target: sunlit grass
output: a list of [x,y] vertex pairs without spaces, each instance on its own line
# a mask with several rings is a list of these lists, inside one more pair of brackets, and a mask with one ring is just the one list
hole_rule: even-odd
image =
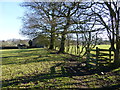
[[[12,82],[15,82],[14,79],[22,77],[26,77],[30,76],[29,77],[41,74],[46,74],[47,76],[47,73],[50,74],[50,68],[58,63],[62,63],[66,62],[64,60],[65,57],[70,57],[70,55],[64,54],[56,55],[58,54],[50,54],[47,50],[43,49],[16,49],[10,50],[10,49],[8,50],[2,50],[2,73],[3,87],[10,87],[12,86],[6,85],[9,83],[5,80],[7,80],[11,83],[11,81],[8,80],[12,80],[13,80]],[[31,83],[23,84],[21,83],[17,85],[18,86],[14,85],[12,87],[25,87],[28,85],[34,86],[35,85]],[[57,70],[59,73],[60,68],[56,68],[56,72]],[[50,77],[49,75],[48,77]]]
[[[27,88],[43,90],[47,90],[52,89],[52,90],[56,89],[75,88],[93,88],[102,87],[102,86],[103,82],[106,82],[110,80],[116,82],[115,78],[117,77],[119,81],[119,77],[118,75],[114,76],[116,75],[109,76],[111,75],[100,75],[96,74],[83,76],[73,76],[72,78],[68,75],[64,75],[61,68],[62,66],[57,65],[61,63],[62,63],[61,65],[67,64],[69,67],[69,64],[66,58],[75,59],[75,57],[70,56],[72,55],[64,54],[52,54],[51,52],[55,53],[54,52],[56,51],[48,51],[47,49],[35,48],[33,49],[15,49],[1,50],[2,52],[2,79],[3,87],[2,85],[3,90],[5,88]],[[53,74],[52,71],[52,67],[55,67],[55,71]],[[114,70],[113,71],[113,72],[120,71],[119,67],[118,69]],[[103,79],[102,83],[99,79]],[[116,85],[119,83],[111,83]],[[107,86],[105,85],[103,85],[103,86]],[[82,60],[81,61],[82,63]],[[109,78],[106,78],[107,77]]]
[[95,46],[101,49],[109,49],[110,47],[110,45],[97,45]]
[[[85,52],[85,48],[84,48],[82,53],[78,54],[80,53],[77,54],[77,47],[75,45],[71,45],[69,48],[69,51],[67,51],[67,48],[69,47],[65,47],[65,52],[66,52],[70,54],[77,55],[81,55],[82,56]],[[99,49],[109,49],[110,47],[110,45],[96,45],[95,48],[92,49],[96,49],[97,46]],[[80,52],[82,50],[82,46],[79,46],[79,48],[78,52]],[[57,49],[58,51],[58,48]],[[93,51],[93,53],[94,53],[94,52]],[[105,51],[105,53],[106,53],[106,52]]]

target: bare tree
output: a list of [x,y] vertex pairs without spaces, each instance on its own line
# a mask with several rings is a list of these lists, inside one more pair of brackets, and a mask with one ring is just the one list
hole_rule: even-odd
[[[76,28],[72,27],[76,24],[82,24],[86,22],[88,20],[84,19],[86,20],[82,19],[82,20],[79,19],[81,14],[82,13],[83,13],[82,9],[84,9],[84,12],[86,8],[89,8],[93,5],[84,5],[79,2],[68,2],[70,3],[66,2],[63,2],[62,4],[61,2],[58,8],[59,9],[56,9],[57,14],[55,15],[58,17],[62,17],[65,21],[62,26],[62,30],[61,34],[62,34],[61,38],[61,42],[60,51],[59,49],[58,53],[64,53],[65,46],[66,34],[71,33],[76,33],[76,31],[74,29]],[[79,33],[83,33],[84,31],[83,32],[81,31],[79,32],[78,30]],[[71,30],[69,29],[72,28]]]
[[28,10],[32,10],[28,12],[30,13],[26,14],[26,15],[23,19],[24,23],[23,21],[23,28],[21,30],[22,34],[24,34],[36,36],[38,33],[38,35],[42,33],[42,34],[46,33],[50,35],[50,45],[49,49],[54,49],[55,40],[56,36],[55,35],[57,30],[58,30],[57,26],[58,28],[60,23],[61,24],[60,20],[61,22],[61,19],[60,18],[55,16],[54,13],[55,15],[55,10],[57,7],[58,3],[52,2],[26,2],[21,5],[30,9]]
[[111,44],[111,48],[114,52],[114,62],[115,66],[120,66],[120,7],[118,5],[119,1],[117,1],[119,0],[110,2],[106,0],[102,0],[104,1],[100,3],[101,2],[97,2],[96,5],[96,7],[95,5],[93,9],[92,7],[92,11],[95,13],[92,13],[98,17],[97,22],[98,22],[102,25],[103,25],[105,29],[107,32],[107,34],[109,38]]

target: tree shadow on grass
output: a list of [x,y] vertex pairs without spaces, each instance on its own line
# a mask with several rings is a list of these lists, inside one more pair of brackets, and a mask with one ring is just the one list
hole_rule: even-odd
[[38,81],[38,80],[42,82],[46,82],[46,79],[51,79],[57,77],[62,77],[62,75],[57,74],[59,75],[55,74],[54,75],[50,73],[45,73],[47,74],[40,74],[33,76],[27,76],[19,77],[14,79],[8,80],[4,80],[2,84],[4,84],[1,86],[5,87],[13,85],[17,85],[21,83],[26,84],[24,83],[34,82]]
[[5,57],[0,57],[1,58],[6,58],[17,57],[23,57],[21,56],[7,56]]
[[[60,88],[60,90],[64,90],[62,89],[67,90],[72,90],[70,89],[75,90],[120,90],[120,84],[116,85],[113,85],[104,87],[94,88]],[[73,83],[70,85],[76,84],[78,84],[78,83]],[[80,82],[79,85],[80,84],[81,84]],[[71,84],[67,84],[69,85]]]
[[[18,87],[19,84],[24,84],[32,82],[35,84],[35,87],[25,86],[24,87],[28,89],[36,89],[40,90],[42,88],[44,90],[44,89],[48,89],[55,90],[56,87],[57,89],[57,87],[56,83],[55,85],[53,80],[53,84],[52,86],[47,86],[48,82],[49,84],[48,80],[57,78],[57,77],[61,78],[68,77],[74,80],[75,80],[74,76],[81,76],[80,79],[75,79],[79,81],[81,80],[84,82],[75,83],[69,82],[69,83],[67,82],[60,85],[58,86],[60,87],[74,85],[79,87],[75,88],[74,87],[68,88],[59,88],[62,89],[69,89],[67,90],[72,89],[72,90],[74,89],[78,89],[76,90],[82,89],[84,90],[89,89],[94,90],[95,88],[88,88],[88,86],[86,85],[80,84],[83,83],[87,83],[89,82],[88,81],[83,81],[87,79],[85,78],[83,78],[83,76],[92,75],[96,73],[100,74],[101,71],[90,70],[83,65],[87,62],[82,62],[78,63],[78,61],[76,64],[76,60],[73,58],[63,58],[67,61],[69,61],[71,62],[66,65],[63,63],[58,63],[50,68],[50,72],[49,73],[39,74],[34,74],[34,73],[28,76],[18,77],[14,79],[8,80],[4,80],[3,83],[2,87],[7,87],[12,86],[10,87],[14,86]],[[96,88],[97,89],[99,90],[112,88],[113,89],[119,88],[119,85],[111,85],[109,86]],[[40,58],[42,57],[39,57],[35,58],[32,60],[34,61],[26,62],[27,63],[35,62],[48,61],[55,61],[53,60],[45,59],[41,60],[33,60],[39,58]],[[36,86],[38,85],[38,81],[42,82],[46,85],[42,86]],[[59,71],[59,73],[57,72],[56,67],[61,67],[61,74]],[[87,77],[87,78],[91,83],[92,81],[93,80],[89,80],[90,78],[91,77]],[[24,62],[23,64],[25,64]],[[60,83],[62,83],[61,81]]]
[[[25,64],[30,63],[34,62],[32,63],[37,62],[51,61],[56,61],[53,57],[53,60],[51,60],[51,56],[47,54],[50,54],[52,52],[48,52],[48,53],[45,54],[47,55],[37,54],[32,54],[34,53],[30,54],[25,54],[17,56],[10,56],[0,57],[1,58],[3,58],[3,60],[6,59],[8,60],[9,58],[13,59],[11,58],[23,58],[22,62],[20,59],[20,61],[18,60],[14,62],[6,62],[4,63],[3,61],[2,65],[16,64]],[[28,57],[33,55],[38,55],[38,56],[33,58],[27,59],[24,60],[24,57]],[[37,51],[35,50],[29,50],[32,51]],[[60,59],[59,61],[64,61]],[[46,58],[47,59],[42,59],[42,58]],[[21,52],[23,52],[22,49]],[[27,51],[26,50],[26,52],[27,52]],[[62,58],[63,58],[63,57],[62,56]],[[64,57],[64,59],[65,59],[65,58]],[[39,59],[40,59],[40,60],[39,61]]]
[[[4,58],[8,60],[9,58],[16,57],[17,58],[17,57],[22,57],[23,59],[22,61],[17,60],[17,61],[14,62],[14,61],[12,61],[11,62],[9,61],[9,62],[5,62],[5,63],[3,62],[2,65],[9,65],[9,64],[19,64],[20,65],[20,64],[34,63],[35,62],[55,61],[55,60],[52,60],[48,58],[52,56],[44,55],[43,57],[42,55],[38,55],[38,57],[34,57],[34,58],[26,59],[24,60],[24,58],[25,56],[7,56],[7,57],[1,57]],[[40,58],[46,58],[46,59],[40,59]],[[29,57],[29,56],[26,56],[26,57]],[[37,54],[36,54],[37,55]],[[39,59],[40,59],[40,60]],[[60,60],[59,61],[60,61]]]
[[[48,73],[38,74],[34,74],[34,73],[30,76],[26,76],[18,77],[14,79],[6,80],[2,81],[2,87],[16,86],[19,84],[22,84],[20,83],[25,84],[31,82],[35,83],[36,85],[37,83],[37,81],[44,82],[44,83],[48,83],[47,80],[49,79],[53,79],[59,77],[66,77],[66,76],[60,73],[58,73],[55,71],[55,67],[57,67],[63,64],[61,63],[57,63],[56,65],[51,67],[50,70],[50,72]],[[45,88],[47,87],[42,87]]]
[[[58,78],[61,78],[68,77],[74,80],[75,80],[74,77],[75,76],[79,76],[92,75],[93,73],[86,71],[86,69],[85,68],[81,66],[81,69],[80,70],[75,72],[76,71],[73,71],[74,69],[75,70],[72,66],[73,70],[71,68],[69,71],[68,67],[69,69],[69,67],[64,66],[64,63],[57,63],[57,64],[53,66],[50,68],[50,72],[48,73],[38,74],[34,74],[34,73],[28,76],[18,77],[14,79],[6,80],[4,80],[2,84],[3,84],[2,87],[8,87],[8,89],[10,85],[12,89],[12,86],[17,87],[18,87],[19,84],[26,84],[32,82],[33,82],[35,86],[34,87],[26,86],[28,85],[24,86],[24,88],[31,89],[31,90],[34,89],[40,89],[42,88],[43,90],[45,89],[49,89],[54,90],[56,88],[57,90],[57,84],[53,83],[55,82],[53,80],[52,86],[50,86],[48,85],[47,87],[47,84],[52,83],[47,81],[53,79],[60,77]],[[78,80],[82,82],[75,82],[77,83],[73,82],[75,83],[71,82],[67,82],[60,85],[59,84],[60,89],[59,87],[60,90],[63,89],[67,89],[67,90],[71,89],[74,90],[72,89],[79,90],[79,89],[83,90],[81,89],[85,90],[89,89],[92,90],[96,89],[100,90],[105,89],[115,89],[120,88],[120,85],[112,85],[104,87],[94,88],[89,88],[86,83],[84,86],[83,83],[93,82],[95,80],[90,80],[89,79],[91,78],[89,77],[84,77],[86,78],[80,77],[80,80]],[[56,67],[61,67],[61,73],[59,72],[57,72]],[[45,85],[43,86],[38,85],[38,81],[41,82],[43,82]],[[73,87],[69,88],[69,86],[70,86],[72,85],[79,86],[76,88]],[[61,88],[64,86],[68,86],[68,88]],[[88,80],[90,81],[84,81],[84,80],[88,79]],[[62,83],[61,81],[60,83]]]
[[[54,60],[46,59],[38,60],[32,59],[34,60],[28,60],[27,58],[27,60],[16,62],[14,62],[2,63],[2,65],[8,65],[15,64],[19,65],[31,63],[36,63],[43,62],[56,61]],[[64,60],[60,60],[58,61],[62,61]]]

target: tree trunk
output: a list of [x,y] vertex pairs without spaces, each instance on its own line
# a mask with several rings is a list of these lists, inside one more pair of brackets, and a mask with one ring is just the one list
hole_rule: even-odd
[[[50,40],[50,45],[49,49],[54,49],[55,43],[55,26],[56,26],[53,22],[51,29],[51,33],[50,31],[51,35]],[[52,17],[53,19],[54,21],[54,17]]]
[[54,37],[56,36],[52,33],[51,32],[50,44],[49,50],[50,49],[54,49],[54,45],[55,39]]
[[117,12],[116,10],[115,24],[116,34],[116,49],[114,55],[115,53],[114,59],[114,63],[116,67],[119,67],[120,65],[120,36],[119,38],[120,34],[119,28],[120,30],[119,26],[120,22],[119,21],[119,16],[120,10],[119,8]]
[[66,27],[65,25],[64,30],[62,34],[61,44],[60,49],[58,52],[59,53],[64,53],[65,47],[65,43],[67,31],[68,27],[69,29],[70,21],[70,15],[69,17],[70,13],[70,11],[69,9],[67,20]]
[[67,35],[67,48],[66,52],[69,53],[70,43],[70,39]]
[[119,67],[120,65],[120,60],[118,51],[116,50],[117,51],[113,54],[115,54],[114,57],[114,65],[115,67]]
[[66,37],[64,36],[67,34],[63,33],[62,36],[61,41],[61,45],[59,50],[58,53],[64,53],[65,47],[65,41]]
[[78,33],[76,33],[77,39],[77,55],[79,52],[79,42]]
[[120,65],[120,48],[119,44],[120,46],[120,41],[117,41],[116,44],[116,50],[114,52],[114,65],[115,67],[119,67]]

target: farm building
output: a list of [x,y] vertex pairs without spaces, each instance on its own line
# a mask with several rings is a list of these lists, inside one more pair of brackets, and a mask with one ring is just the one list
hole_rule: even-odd
[[49,41],[47,37],[43,35],[40,35],[36,37],[32,40],[32,46],[34,47],[43,48],[49,45]]

